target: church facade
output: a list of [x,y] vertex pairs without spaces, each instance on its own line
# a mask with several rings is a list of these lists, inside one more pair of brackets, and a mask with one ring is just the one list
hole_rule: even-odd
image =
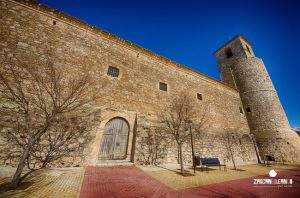
[[[177,63],[109,33],[42,5],[26,1],[6,0],[0,0],[1,55],[9,53],[16,55],[30,54],[29,62],[41,58],[49,49],[54,63],[71,70],[76,69],[77,64],[83,65],[98,79],[97,86],[102,97],[93,105],[101,110],[102,121],[93,133],[94,137],[84,156],[79,156],[83,164],[93,165],[115,161],[145,164],[148,153],[145,143],[145,130],[157,121],[157,113],[171,102],[173,98],[183,92],[188,92],[195,102],[195,107],[201,111],[205,107],[209,123],[205,130],[206,133],[201,140],[195,142],[195,153],[204,157],[217,157],[226,163],[231,164],[228,154],[228,146],[222,135],[229,131],[234,134],[232,148],[237,164],[257,163],[259,159],[268,154],[274,156],[278,160],[295,161],[299,160],[300,142],[299,136],[291,130],[286,116],[271,80],[261,59],[256,57],[250,43],[242,36],[237,36],[214,52],[220,67],[222,81],[216,80]],[[178,152],[175,144],[165,149],[165,154],[161,161],[165,163],[176,163],[178,159]],[[187,143],[184,148],[185,163],[191,163],[191,148]],[[104,85],[108,85],[106,89],[100,89]]]

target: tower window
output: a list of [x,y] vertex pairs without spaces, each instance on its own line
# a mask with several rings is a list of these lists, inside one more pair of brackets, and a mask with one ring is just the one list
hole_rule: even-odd
[[162,82],[159,82],[159,89],[163,91],[167,91],[167,84]]
[[119,76],[119,69],[115,67],[109,66],[107,73],[108,76],[117,77]]
[[198,93],[197,94],[197,98],[198,100],[202,100],[203,98],[202,99],[202,94]]
[[229,48],[228,48],[225,50],[226,58],[231,58],[233,55],[232,50]]
[[53,25],[56,25],[57,23],[54,19],[53,21]]
[[251,51],[248,45],[246,45],[247,50],[251,55]]
[[239,107],[239,110],[241,114],[243,114],[243,110],[242,107]]
[[250,107],[247,107],[246,110],[249,114],[251,111]]

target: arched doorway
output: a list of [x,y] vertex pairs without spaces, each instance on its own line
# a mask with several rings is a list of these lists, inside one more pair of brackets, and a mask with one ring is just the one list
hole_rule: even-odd
[[125,159],[126,157],[128,141],[129,127],[128,123],[125,119],[118,117],[112,119],[106,123],[103,133],[102,138],[100,149],[99,159]]

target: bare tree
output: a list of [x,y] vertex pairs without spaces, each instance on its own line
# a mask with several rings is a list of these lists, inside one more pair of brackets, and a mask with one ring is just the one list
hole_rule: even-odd
[[261,161],[261,158],[259,152],[258,143],[255,138],[254,134],[251,133],[247,136],[249,136],[250,140],[253,144],[255,151],[258,162],[259,164],[263,163]]
[[225,144],[226,152],[227,152],[226,154],[228,159],[232,159],[231,160],[234,166],[234,169],[237,170],[235,160],[233,147],[235,146],[235,133],[227,130],[223,135],[223,137]]
[[138,145],[139,157],[139,161],[147,165],[159,164],[165,157],[166,155],[167,148],[170,142],[166,135],[160,127],[156,126],[152,126],[148,127],[145,127],[142,132],[140,129],[138,137],[139,141]]
[[200,149],[198,146],[198,149],[202,150],[199,152],[203,153],[204,146],[204,142],[207,142],[207,138],[206,140],[205,138],[208,134],[206,130],[210,125],[210,117],[208,113],[209,107],[208,105],[202,105],[201,110],[199,111],[197,111],[197,117],[194,121],[190,122],[190,136],[191,140],[190,142],[191,146],[192,158],[192,162],[194,169],[194,174],[195,172],[196,167],[195,158],[195,141],[198,142],[200,142]]
[[[99,122],[99,111],[93,111],[91,104],[96,99],[95,92],[91,90],[93,87],[93,81],[87,70],[79,64],[76,71],[67,71],[66,69],[54,64],[48,57],[52,57],[48,54],[43,59],[37,60],[32,60],[30,65],[27,57],[8,56],[2,59],[0,71],[0,120],[1,136],[6,142],[2,151],[11,152],[15,155],[6,155],[17,159],[17,168],[10,184],[10,188],[16,188],[25,177],[34,170],[45,167],[50,163],[67,156],[69,156],[74,152],[79,152],[85,147],[86,143],[91,138],[89,132],[93,123]],[[22,176],[25,166],[29,168],[29,172]]]
[[[168,134],[170,138],[176,142],[179,152],[179,158],[181,170],[181,173],[184,174],[183,156],[182,149],[184,143],[190,144],[191,138],[191,133],[195,133],[193,137],[197,137],[196,133],[200,132],[200,127],[204,125],[206,119],[205,114],[199,117],[199,113],[195,107],[195,102],[193,98],[189,94],[182,92],[178,97],[174,98],[170,105],[166,107],[159,117],[161,121],[161,128],[165,134]],[[196,129],[190,130],[191,125]]]

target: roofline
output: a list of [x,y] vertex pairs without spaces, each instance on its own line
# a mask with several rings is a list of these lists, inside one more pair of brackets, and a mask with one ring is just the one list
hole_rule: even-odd
[[213,54],[215,54],[222,49],[227,45],[233,41],[234,40],[238,38],[240,38],[244,40],[252,47],[251,41],[250,43],[246,38],[244,38],[246,37],[241,34],[239,34],[235,36],[231,39],[225,43],[220,47],[216,50],[215,50]]
[[137,44],[131,42],[127,40],[121,38],[101,28],[93,26],[82,20],[76,18],[65,13],[61,12],[46,5],[38,3],[33,1],[23,0],[7,0],[16,3],[22,6],[27,6],[27,7],[47,15],[50,17],[58,19],[65,23],[73,26],[78,27],[93,33],[99,36],[100,35],[109,40],[118,44],[122,45],[128,49],[135,50],[137,53],[142,52],[149,57],[170,65],[187,70],[195,74],[200,77],[204,80],[208,82],[215,83],[219,84],[233,91],[238,92],[238,90],[228,85],[221,81],[200,72],[194,69],[192,69],[182,64],[180,64],[165,57],[157,54],[148,49],[142,47]]

